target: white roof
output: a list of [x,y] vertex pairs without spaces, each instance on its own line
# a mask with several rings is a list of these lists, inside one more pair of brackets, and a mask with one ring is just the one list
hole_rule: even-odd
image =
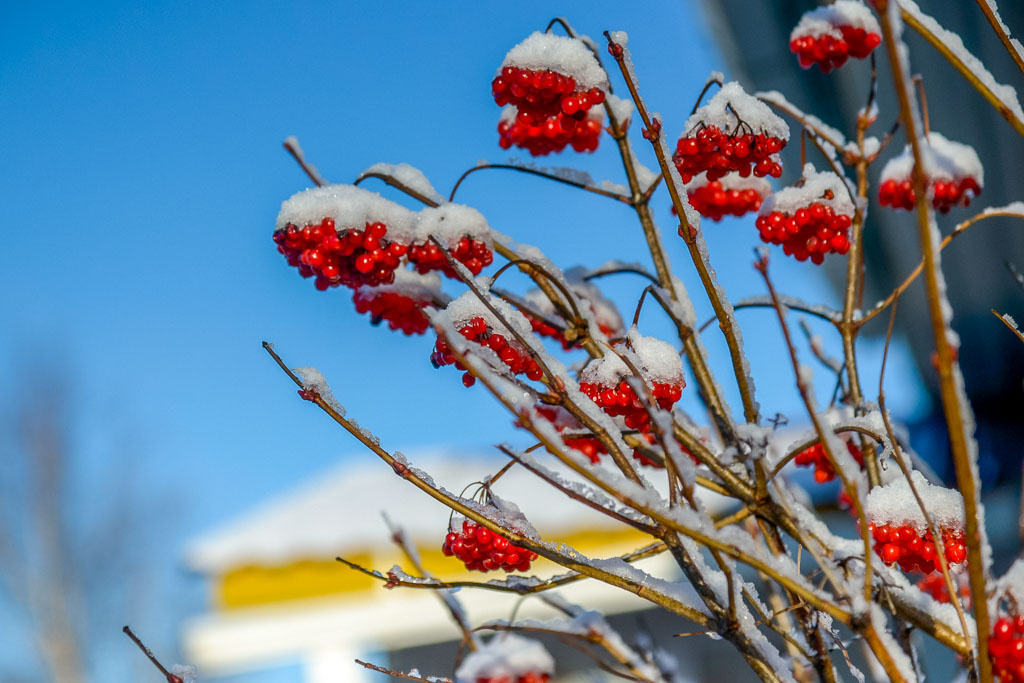
[[[441,544],[447,529],[450,510],[392,472],[391,468],[366,451],[350,458],[305,483],[270,500],[189,542],[185,552],[187,566],[200,572],[216,574],[247,565],[278,565],[309,557],[328,557],[390,544],[390,534],[380,512],[384,512],[419,545]],[[529,521],[545,537],[559,538],[579,529],[623,528],[621,524],[571,499],[517,465],[494,484],[494,494],[518,504]],[[433,452],[409,455],[411,464],[431,475],[436,483],[457,494],[467,485],[497,472],[508,460],[503,456],[474,453]],[[654,482],[664,478],[663,471],[648,470],[644,473]],[[554,459],[539,457],[551,469],[563,472]]]

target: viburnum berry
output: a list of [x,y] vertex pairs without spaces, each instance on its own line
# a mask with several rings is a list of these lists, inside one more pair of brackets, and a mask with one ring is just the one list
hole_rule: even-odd
[[[917,588],[928,594],[937,602],[950,603],[950,598],[943,574],[938,571],[925,576],[917,582]],[[963,575],[952,574],[951,577],[955,587],[956,585],[964,608],[970,608],[970,591],[968,582],[963,579]]]
[[519,571],[524,572],[529,570],[532,561],[537,558],[538,554],[510,543],[507,539],[470,520],[463,520],[460,527],[455,520],[456,530],[450,527],[442,546],[443,555],[456,557],[463,562],[468,570],[486,572],[500,569],[507,572]]
[[797,54],[801,67],[806,69],[816,64],[826,73],[843,65],[849,57],[864,59],[881,43],[881,29],[876,19],[867,7],[857,0],[837,0],[832,3],[805,13],[791,33],[789,46],[791,51]]
[[[536,415],[550,422],[562,436],[565,443],[568,447],[581,453],[587,457],[592,464],[599,463],[601,454],[607,454],[607,450],[599,439],[582,429],[581,425],[569,411],[562,407],[543,404],[539,404],[534,408]],[[515,426],[523,426],[517,421]],[[583,433],[578,437],[576,433]]]
[[830,172],[816,172],[811,164],[806,164],[801,184],[786,188],[766,199],[755,223],[763,242],[782,245],[784,253],[802,261],[809,259],[816,264],[821,264],[828,253],[846,254],[850,246],[848,233],[854,211],[854,207],[843,181]]
[[609,87],[606,74],[587,46],[579,39],[536,32],[510,50],[492,84],[492,93],[497,104],[505,108],[498,126],[500,146],[505,149],[514,146],[527,149],[534,157],[560,151],[570,144],[577,151],[593,151],[597,147],[603,120],[600,110]]
[[453,258],[464,265],[475,276],[493,262],[493,244],[490,227],[480,212],[468,206],[448,203],[435,207],[425,208],[416,215],[416,242],[409,247],[409,260],[421,274],[436,270],[451,278],[458,278],[457,274],[449,263],[443,250],[433,240],[440,242],[450,253]]
[[[875,551],[887,565],[898,563],[904,572],[918,570],[926,574],[935,571],[938,566],[936,542],[906,478],[899,477],[885,485],[876,487],[869,492],[865,502],[865,514],[869,523],[869,529],[875,541]],[[916,490],[941,536],[946,561],[956,569],[962,568],[967,556],[964,531],[963,499],[958,491],[931,484],[916,470],[910,473]]]
[[429,326],[429,321],[424,311],[425,306],[436,304],[442,298],[439,275],[435,274],[421,275],[403,268],[395,270],[395,280],[392,284],[375,287],[363,286],[354,292],[353,298],[357,312],[371,314],[371,324],[377,325],[386,320],[391,330],[400,330],[407,335],[423,334]]
[[[794,458],[795,465],[802,467],[814,467],[814,478],[817,483],[822,484],[832,481],[835,477],[836,473],[825,452],[823,445],[819,442],[797,454]],[[850,454],[859,465],[863,466],[863,457],[859,448],[851,441],[844,441]]]
[[708,181],[716,181],[732,171],[745,178],[752,174],[757,177],[780,177],[782,168],[778,154],[789,139],[789,127],[761,101],[747,94],[737,82],[725,83],[706,105],[699,108],[686,122],[686,133],[678,140],[673,159],[684,183],[703,173]]
[[1024,615],[1016,614],[1010,614],[999,618],[994,621],[989,642],[989,654],[995,676],[1003,683],[1024,683]]
[[540,118],[519,109],[512,105],[508,105],[503,110],[498,124],[499,146],[503,149],[514,147],[525,149],[533,156],[543,156],[553,152],[560,152],[570,145],[576,152],[593,152],[598,148],[600,135],[603,129],[604,115],[603,109],[595,108],[590,109],[582,120],[561,113],[551,116]]
[[[449,303],[445,310],[449,318],[462,337],[493,352],[512,374],[522,374],[534,381],[541,379],[544,373],[528,351],[520,345],[507,325],[511,325],[520,336],[524,337],[530,334],[530,326],[526,317],[503,300],[487,295],[489,303],[499,312],[503,320],[498,318],[479,300],[474,292],[469,291]],[[454,364],[458,370],[466,370],[452,352],[444,338],[438,337],[431,358],[432,364],[436,367]],[[476,381],[467,371],[464,376],[464,383],[468,388]]]
[[282,204],[273,238],[279,250],[303,277],[315,277],[316,288],[322,290],[341,285],[353,288],[391,283],[412,238],[413,213],[373,193],[351,186],[334,185],[314,188],[297,194]]
[[465,655],[455,673],[455,683],[548,683],[555,670],[555,661],[539,642],[524,638],[512,632],[501,632]]
[[[921,147],[923,161],[928,172],[926,180],[932,207],[945,214],[954,206],[968,206],[973,198],[979,194],[983,186],[983,168],[973,147],[948,140],[939,133],[929,132],[925,139],[927,143]],[[915,205],[915,195],[912,178],[914,162],[912,151],[909,144],[900,155],[888,161],[880,174],[879,201],[882,206],[889,206],[895,209],[913,210]]]
[[[650,431],[650,417],[645,396],[642,400],[624,378],[632,376],[632,372],[616,352],[608,351],[603,357],[591,360],[580,373],[580,390],[610,416],[623,418],[626,427],[645,433]],[[674,347],[656,338],[642,336],[633,328],[627,337],[626,344],[635,354],[635,363],[643,381],[647,386],[659,408],[669,410],[680,400],[682,389],[685,385],[680,358]]]
[[771,194],[771,187],[766,179],[754,177],[743,178],[737,173],[729,173],[718,180],[708,181],[702,175],[695,178],[686,186],[689,203],[704,217],[717,221],[728,215],[739,217],[745,214],[759,209],[764,198]]

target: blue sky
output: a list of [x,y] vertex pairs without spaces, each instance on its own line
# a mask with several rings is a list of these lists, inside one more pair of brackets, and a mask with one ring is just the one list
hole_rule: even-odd
[[[422,169],[444,194],[462,171],[480,159],[502,161],[489,82],[507,49],[559,13],[595,37],[605,28],[627,30],[647,104],[664,115],[669,135],[677,135],[709,70],[725,68],[685,3],[666,3],[642,10],[621,2],[560,2],[552,10],[522,4],[448,3],[279,3],[96,3],[64,5],[8,4],[0,12],[0,140],[5,162],[0,170],[0,285],[0,358],[0,378],[13,379],[13,364],[33,351],[73,369],[77,407],[75,484],[85,520],[106,491],[128,486],[163,504],[139,507],[146,538],[138,547],[158,554],[164,600],[187,592],[186,609],[202,609],[195,587],[183,584],[175,566],[182,541],[357,451],[353,442],[301,400],[259,345],[270,339],[290,364],[321,368],[350,413],[396,449],[438,444],[481,449],[512,436],[509,422],[479,387],[467,392],[452,369],[433,371],[428,361],[432,340],[388,333],[354,312],[347,291],[318,292],[284,263],[269,238],[280,202],[309,183],[279,144],[296,134],[311,159],[333,182],[349,181],[371,163],[406,161]],[[538,180],[494,171],[467,180],[458,199],[482,210],[495,228],[541,248],[559,265],[645,259],[642,237],[627,207]],[[771,314],[739,313],[766,414],[800,412]],[[749,219],[706,225],[713,262],[730,297],[764,293],[750,264],[757,233]],[[773,253],[773,272],[782,290],[815,301],[837,302],[819,270]],[[579,166],[599,178],[622,182],[620,164],[606,138],[597,154],[541,158],[540,164]],[[914,375],[899,352],[890,380],[892,408],[904,414],[923,410]],[[621,275],[608,283],[628,317],[643,283]],[[696,299],[700,288],[681,246],[667,229],[670,257]],[[712,327],[706,339],[735,407],[724,350]],[[640,321],[646,333],[669,332],[652,307]],[[877,376],[879,343],[862,358],[865,377]],[[173,648],[174,625],[161,624],[153,644]],[[129,456],[107,447],[112,434],[130,434]],[[670,227],[667,197],[654,200],[661,223]],[[636,135],[642,159],[653,166],[653,154]],[[122,615],[113,614],[109,626],[119,630]]]

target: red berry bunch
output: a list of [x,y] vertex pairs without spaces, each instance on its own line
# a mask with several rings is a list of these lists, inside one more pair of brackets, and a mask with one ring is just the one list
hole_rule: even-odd
[[736,132],[731,134],[715,125],[703,126],[692,135],[681,137],[678,141],[673,160],[684,182],[688,182],[697,175],[704,173],[709,181],[718,180],[732,171],[745,178],[752,174],[758,177],[770,176],[780,178],[782,167],[775,156],[785,145],[785,140],[762,133]]
[[[937,550],[931,531],[926,531],[922,534],[913,525],[877,524],[870,522],[869,528],[876,542],[874,547],[875,551],[888,566],[898,562],[901,569],[906,572],[916,569],[926,574],[935,571],[938,565],[936,558]],[[947,563],[956,565],[966,560],[966,549],[963,529],[940,528]]]
[[581,88],[575,78],[551,69],[540,70],[506,65],[492,81],[492,93],[498,106],[515,105],[520,111],[544,118],[561,114],[581,120],[592,106],[601,105],[605,99],[605,93],[599,88]]
[[[409,259],[419,273],[423,274],[436,270],[451,278],[457,278],[457,274],[448,262],[441,248],[431,240],[413,245],[408,249]],[[493,254],[486,242],[464,235],[451,250],[452,257],[464,265],[474,276],[479,275],[483,268],[493,263]]]
[[337,231],[334,219],[328,217],[315,224],[308,224],[300,228],[292,222],[274,233],[274,240],[280,253],[285,255],[290,265],[296,266],[303,277],[316,277],[315,286],[321,290],[340,285],[356,288],[362,286],[376,286],[393,282],[395,270],[408,250],[407,245],[387,239],[388,227],[382,222],[366,223],[363,229],[347,228]]
[[370,287],[357,289],[353,298],[357,313],[370,313],[372,325],[377,325],[386,320],[391,330],[400,330],[407,335],[416,335],[423,334],[429,326],[429,321],[422,308],[432,302],[415,299],[395,291],[381,291]]
[[996,620],[993,625],[992,635],[989,641],[990,656],[995,674],[1002,683],[1024,683],[1024,615],[1002,617]]
[[[627,427],[646,433],[650,431],[650,418],[644,405],[627,382],[621,381],[616,387],[596,383],[580,382],[580,390],[598,405],[604,412],[613,417],[622,416]],[[651,391],[659,407],[664,410],[670,410],[674,404],[680,400],[683,384],[652,382]]]
[[[510,344],[504,335],[494,332],[482,317],[475,317],[465,322],[458,328],[461,335],[468,340],[489,348],[494,351],[513,374],[524,374],[531,380],[539,380],[544,374],[534,359],[527,353]],[[438,338],[430,360],[435,367],[454,364],[459,371],[465,370],[461,363],[457,361],[443,338]],[[468,387],[475,383],[475,378],[468,371],[463,376],[463,384]]]
[[824,73],[843,65],[849,57],[864,59],[881,43],[880,28],[875,18],[865,6],[856,0],[838,0],[833,3],[805,13],[790,35],[790,50],[797,54],[801,67],[806,69],[817,63]]
[[510,105],[503,112],[498,124],[499,146],[503,149],[508,149],[514,146],[525,149],[533,156],[543,156],[553,152],[560,152],[568,145],[578,152],[594,152],[598,147],[600,135],[603,129],[603,116],[601,110],[597,109],[592,110],[581,120],[563,113],[541,118]]
[[[937,132],[928,132],[927,143],[921,150],[926,162],[926,167],[932,169],[927,179],[928,192],[933,207],[944,214],[956,206],[968,206],[973,198],[981,192],[983,181],[983,169],[975,151],[969,146],[949,140]],[[901,154],[887,162],[880,176],[879,204],[897,209],[913,210],[916,198],[912,180],[914,161],[909,145]]]
[[705,182],[701,184],[697,181],[692,182],[686,187],[690,204],[703,216],[719,222],[725,215],[740,216],[759,209],[763,200],[771,191],[770,185],[763,179],[745,179],[730,173],[719,180]]
[[809,163],[804,170],[803,184],[784,189],[766,200],[755,223],[763,242],[781,245],[785,254],[793,256],[800,261],[810,260],[819,266],[827,253],[846,254],[850,246],[848,232],[854,211],[853,205],[841,180],[831,173],[817,173]]
[[[822,484],[831,481],[835,478],[836,473],[825,453],[823,445],[819,442],[797,454],[794,458],[795,465],[802,467],[814,467],[814,478],[817,483]],[[863,457],[859,448],[852,442],[847,441],[846,445],[849,452],[859,465],[863,466]]]
[[[929,594],[935,601],[946,603],[950,602],[949,593],[947,589],[944,576],[939,572],[934,572],[922,578],[916,585],[922,591]],[[952,575],[953,583],[959,586],[959,592],[964,606],[969,608],[970,604],[970,592],[969,585],[964,581],[959,580],[958,576]]]
[[445,556],[454,556],[463,562],[468,570],[486,572],[500,569],[509,572],[517,571],[524,572],[529,570],[532,561],[537,558],[537,554],[513,544],[504,538],[470,520],[463,520],[460,533],[450,529],[442,546],[442,551]]
[[480,643],[473,651],[466,654],[455,672],[454,683],[548,683],[555,669],[555,661],[539,642],[527,639],[510,632],[502,632],[485,643]]

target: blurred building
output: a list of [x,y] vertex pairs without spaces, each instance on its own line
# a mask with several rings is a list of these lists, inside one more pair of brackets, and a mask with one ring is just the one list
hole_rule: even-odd
[[[1024,291],[1004,265],[1008,261],[1024,272],[1024,220],[996,217],[962,235],[942,253],[942,265],[954,311],[953,326],[961,338],[960,362],[979,425],[983,477],[989,482],[1020,477],[1019,446],[1014,435],[1024,421],[1024,347],[989,310],[1024,318]],[[867,101],[871,70],[868,61],[851,60],[833,73],[823,74],[816,67],[803,71],[788,48],[790,32],[803,13],[821,4],[811,0],[703,0],[700,5],[732,76],[752,90],[778,90],[799,107],[852,137],[856,113]],[[944,235],[981,208],[1001,206],[1024,198],[1024,139],[925,41],[909,28],[905,32],[912,72],[923,76],[932,130],[975,148],[984,166],[984,190],[971,207],[955,209],[937,220]],[[880,207],[873,192],[866,227],[866,307],[888,295],[919,264],[922,252],[913,214]],[[1024,79],[974,1],[918,0],[920,9],[960,36],[968,50],[981,59],[999,82],[1022,90]],[[934,397],[935,415],[921,430],[920,449],[941,469],[946,443],[936,430],[944,428],[938,401],[937,376],[929,362],[934,349],[923,286],[918,281],[900,298],[897,325],[911,344],[921,374]],[[871,133],[881,138],[899,117],[884,49],[877,53],[879,119]],[[998,3],[1001,17],[1017,38],[1024,34],[1024,2],[1004,0]],[[868,174],[875,188],[884,162],[901,150],[907,138],[900,132]],[[845,259],[826,264],[833,282],[841,289],[845,272]],[[885,336],[886,314],[865,328],[868,335]],[[782,181],[796,181],[796,167],[791,164]],[[823,161],[808,147],[808,159],[820,167]]]
[[[417,549],[426,568],[440,578],[500,578],[504,573],[469,575],[458,561],[439,552],[449,523],[449,511],[368,455],[359,462],[348,462],[192,541],[185,552],[188,566],[209,580],[210,612],[188,622],[184,629],[185,658],[199,668],[205,682],[237,675],[251,675],[281,667],[299,667],[308,683],[381,679],[352,663],[355,657],[385,665],[400,651],[459,640],[461,635],[434,591],[404,588],[384,589],[381,582],[334,561],[339,555],[368,568],[386,571],[396,564],[413,571],[391,539],[382,512],[401,527]],[[645,546],[651,539],[572,500],[515,466],[494,485],[496,495],[515,501],[544,538],[561,540],[590,557],[611,557]],[[559,615],[539,600],[498,592],[464,589],[457,594],[474,626],[492,619],[527,618],[551,619]],[[439,484],[455,492],[500,470],[504,461],[475,455],[415,459]],[[649,609],[651,604],[627,592],[593,581],[582,581],[559,590],[566,599],[610,615]],[[451,676],[453,646],[444,650],[412,650],[416,659],[398,656],[395,665],[413,665],[426,675]],[[665,614],[646,616],[660,638],[693,628],[692,623]],[[674,579],[680,576],[669,555],[644,560],[638,565],[657,576]],[[578,655],[558,658],[561,681],[594,664]],[[539,559],[529,573],[543,577],[561,572],[554,564]],[[635,632],[635,618],[622,622]]]

